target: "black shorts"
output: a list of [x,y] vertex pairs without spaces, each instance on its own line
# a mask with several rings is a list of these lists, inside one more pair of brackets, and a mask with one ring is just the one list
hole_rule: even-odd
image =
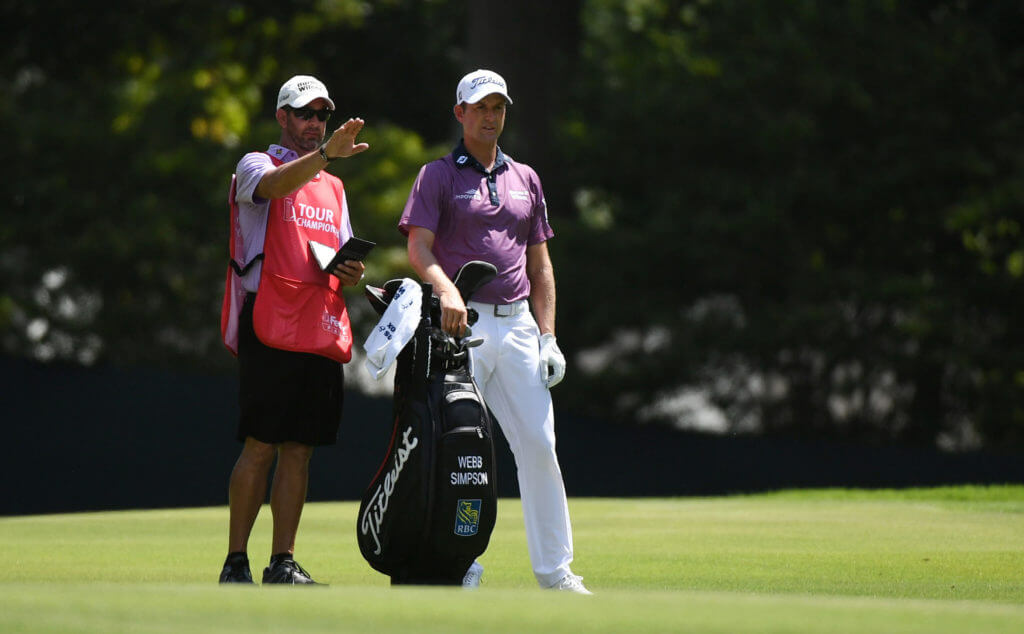
[[241,442],[250,436],[264,443],[273,444],[292,441],[312,446],[336,444],[343,406],[343,367],[341,363],[315,354],[292,352],[269,347],[259,341],[253,329],[252,316],[255,294],[249,293],[239,317],[239,341],[238,348],[240,417],[237,436]]

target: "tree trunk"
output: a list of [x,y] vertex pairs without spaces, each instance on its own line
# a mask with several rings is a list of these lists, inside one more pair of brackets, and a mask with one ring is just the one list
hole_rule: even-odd
[[554,215],[570,214],[572,184],[563,181],[559,148],[555,147],[555,126],[559,115],[569,102],[571,79],[576,66],[580,36],[580,0],[523,0],[512,5],[491,0],[475,0],[468,4],[468,43],[464,69],[467,73],[479,68],[494,70],[506,79],[510,96],[515,103],[508,110],[505,131],[500,142],[502,149],[512,157],[533,167],[541,178],[550,213]]

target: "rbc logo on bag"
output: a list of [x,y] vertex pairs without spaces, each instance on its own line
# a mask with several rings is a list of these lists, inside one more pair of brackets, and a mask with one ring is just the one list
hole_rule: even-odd
[[457,502],[456,520],[454,533],[458,536],[472,536],[478,534],[481,505],[481,499],[466,500],[460,499]]

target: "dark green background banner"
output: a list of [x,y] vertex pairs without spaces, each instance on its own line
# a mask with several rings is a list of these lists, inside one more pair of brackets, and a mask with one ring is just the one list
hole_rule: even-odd
[[[237,388],[233,378],[140,369],[80,369],[0,358],[0,379],[4,388],[4,429],[9,453],[0,465],[0,515],[114,509],[226,505],[228,478],[240,446],[234,439]],[[592,420],[561,412],[556,422],[560,457],[568,494],[572,496],[650,496],[709,495],[800,487],[894,487],[973,483],[1024,483],[1024,455],[988,452],[946,453],[928,449],[910,449],[779,438],[726,437],[674,432],[659,426],[635,427]],[[338,446],[316,450],[312,463],[309,497],[312,501],[358,500],[385,456],[391,431],[391,400],[372,399],[356,394],[349,396]],[[518,496],[513,460],[499,437],[499,490],[502,496]]]

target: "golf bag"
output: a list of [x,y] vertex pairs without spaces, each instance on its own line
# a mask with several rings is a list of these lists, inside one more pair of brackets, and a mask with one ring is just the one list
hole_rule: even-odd
[[[470,564],[485,551],[496,520],[497,487],[491,416],[470,373],[469,348],[482,343],[481,339],[453,338],[440,330],[440,303],[429,284],[423,284],[419,320],[414,335],[397,356],[393,404],[393,428],[386,456],[362,498],[357,519],[357,539],[362,555],[375,570],[390,576],[393,584],[459,585]],[[475,261],[464,266],[454,281],[465,299],[495,275],[494,266]],[[366,287],[366,296],[380,315],[384,313],[402,282],[394,279],[382,288]],[[475,310],[469,317],[475,323]]]

